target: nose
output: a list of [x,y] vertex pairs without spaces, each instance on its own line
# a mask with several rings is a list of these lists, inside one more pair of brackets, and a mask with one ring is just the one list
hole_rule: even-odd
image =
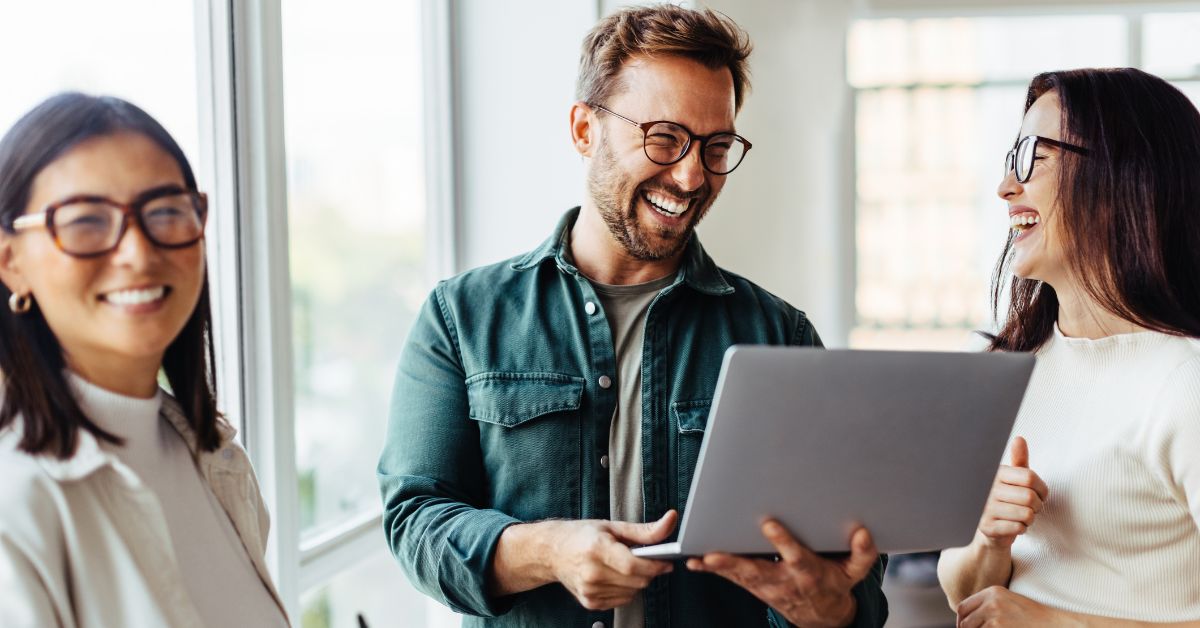
[[997,192],[999,197],[1007,201],[1023,192],[1023,186],[1017,181],[1015,170],[1009,170],[1002,179],[998,187]]
[[702,162],[699,142],[693,142],[681,160],[673,164],[671,174],[673,179],[682,190],[689,192],[696,190],[703,185],[705,178],[705,172]]
[[112,262],[117,265],[138,269],[145,268],[158,253],[157,247],[147,238],[136,221],[131,220],[112,254]]

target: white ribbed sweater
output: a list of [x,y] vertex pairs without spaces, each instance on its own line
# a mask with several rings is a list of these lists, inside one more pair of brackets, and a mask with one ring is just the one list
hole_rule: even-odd
[[1028,439],[1031,466],[1049,485],[1050,499],[1032,527],[1014,543],[1011,590],[1054,607],[1091,614],[1158,622],[1200,619],[1200,342],[1151,332],[1119,335],[1097,340],[1066,338],[1055,328],[1055,335],[1039,353],[1037,365],[1012,433]]

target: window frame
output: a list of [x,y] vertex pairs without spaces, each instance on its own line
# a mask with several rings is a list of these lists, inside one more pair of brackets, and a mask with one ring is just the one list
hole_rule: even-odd
[[[299,621],[301,595],[362,563],[385,548],[380,508],[354,516],[329,529],[303,539],[300,528],[295,426],[286,157],[284,125],[282,25],[281,1],[194,0],[200,125],[200,176],[211,191],[209,267],[214,313],[214,339],[218,348],[216,375],[224,415],[236,426],[253,464],[272,522],[266,560],[289,616]],[[426,277],[429,284],[456,271],[457,194],[454,177],[454,72],[451,42],[452,7],[444,0],[420,0],[426,185]]]

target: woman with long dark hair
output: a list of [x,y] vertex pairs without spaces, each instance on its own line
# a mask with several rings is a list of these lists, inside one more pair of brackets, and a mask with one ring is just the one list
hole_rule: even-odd
[[1007,283],[1008,308],[1000,331],[991,338],[991,351],[1036,351],[1038,363],[1015,424],[1010,463],[1000,469],[972,544],[943,552],[938,575],[961,626],[1044,625],[1139,626],[1157,622],[1200,627],[1200,343],[1200,141],[1200,113],[1180,91],[1158,78],[1134,69],[1087,69],[1039,74],[1029,87],[1020,135],[1005,162],[1006,172],[997,193],[1007,202],[1012,230],[996,273],[993,298],[998,315]]
[[0,626],[17,627],[286,626],[287,619],[263,561],[269,522],[252,470],[230,427],[217,412],[204,236],[207,202],[180,147],[153,118],[127,101],[69,93],[50,98],[24,116],[0,141],[0,298],[0,369]]

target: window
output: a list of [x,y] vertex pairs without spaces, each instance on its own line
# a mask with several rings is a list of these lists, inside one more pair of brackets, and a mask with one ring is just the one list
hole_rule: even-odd
[[993,328],[989,300],[990,276],[1007,235],[1008,221],[1003,202],[994,194],[1002,175],[1003,156],[1011,146],[1021,120],[1026,85],[1035,74],[1049,69],[1140,65],[1172,81],[1195,98],[1200,92],[1197,79],[1200,45],[1186,34],[1200,26],[1200,13],[1163,15],[1089,15],[857,20],[850,27],[847,56],[848,79],[855,92],[856,267],[856,322],[849,341],[853,347],[957,350],[980,344],[970,332]]
[[[4,7],[0,27],[0,75],[5,94],[0,100],[0,133],[7,131],[23,114],[54,93],[73,90],[98,95],[113,95],[137,104],[161,122],[181,146],[195,169],[198,165],[199,142],[196,67],[197,62],[193,8],[187,3],[166,3],[153,0],[117,0],[101,3],[78,0],[56,0],[47,2],[9,3]],[[50,25],[54,28],[34,28],[30,25]],[[35,57],[37,62],[18,61]],[[60,19],[67,13],[72,19]]]

